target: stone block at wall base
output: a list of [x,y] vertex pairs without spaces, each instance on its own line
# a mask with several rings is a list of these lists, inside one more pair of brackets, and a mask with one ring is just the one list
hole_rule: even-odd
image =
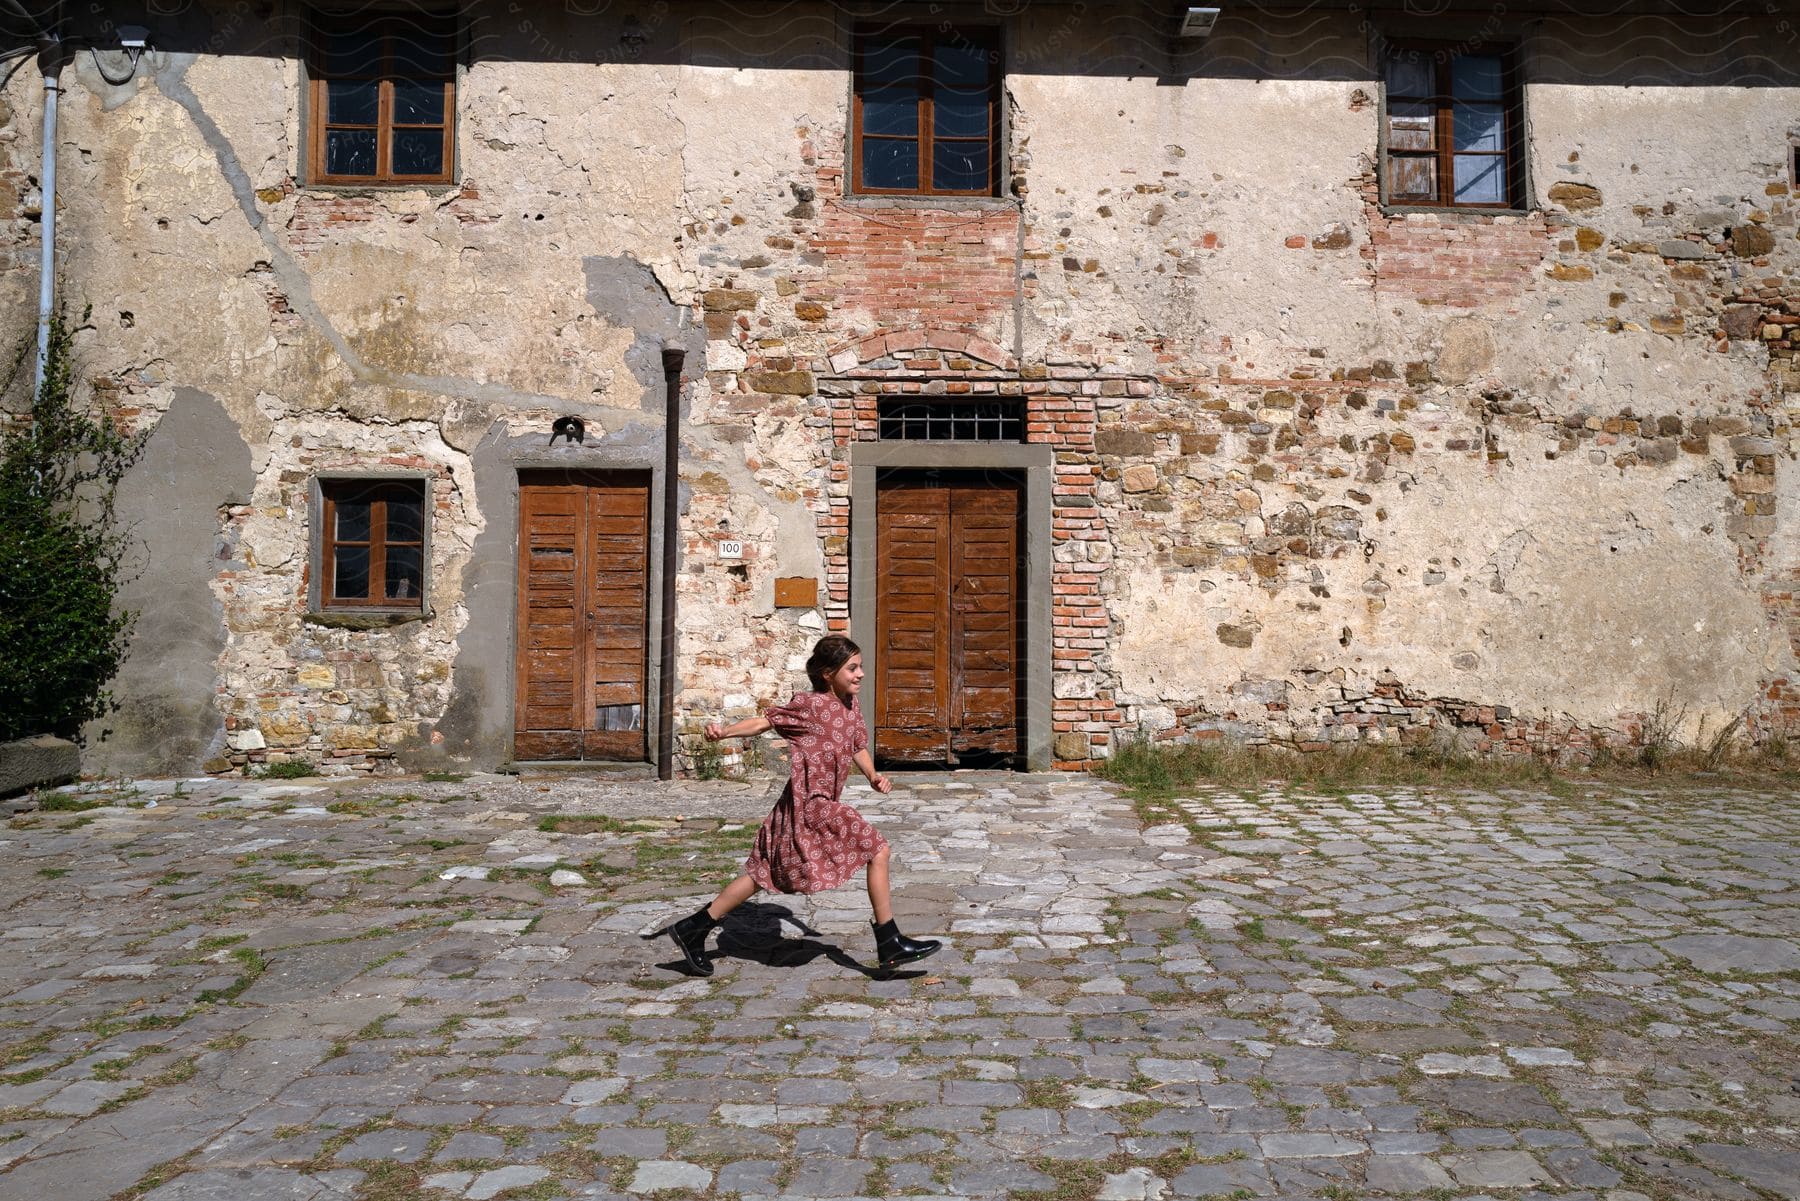
[[60,738],[44,735],[0,744],[0,797],[8,796],[37,787],[62,784],[75,780],[80,772],[80,750],[74,743]]

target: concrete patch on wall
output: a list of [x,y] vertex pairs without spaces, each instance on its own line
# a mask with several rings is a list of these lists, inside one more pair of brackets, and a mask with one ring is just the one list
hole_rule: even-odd
[[[217,399],[193,388],[175,388],[173,402],[150,438],[143,456],[120,486],[119,511],[130,519],[141,572],[121,593],[119,606],[139,613],[130,651],[112,688],[126,702],[118,713],[91,728],[84,761],[89,770],[122,775],[192,774],[221,749],[225,727],[213,695],[226,636],[222,607],[211,586],[220,570],[242,569],[223,540],[227,508],[248,503],[253,482],[249,453],[238,428]],[[110,739],[95,740],[103,727],[114,731]]]

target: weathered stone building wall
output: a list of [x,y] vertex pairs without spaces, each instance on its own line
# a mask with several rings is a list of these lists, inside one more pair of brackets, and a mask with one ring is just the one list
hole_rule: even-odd
[[[1050,645],[1054,762],[1087,764],[1132,731],[1322,743],[1461,735],[1485,747],[1575,749],[1636,738],[1658,703],[1683,711],[1690,738],[1741,714],[1759,735],[1787,731],[1799,715],[1790,391],[1800,295],[1791,166],[1797,81],[1775,63],[1745,58],[1735,20],[1473,14],[1428,25],[1431,34],[1517,40],[1525,66],[1531,211],[1507,215],[1384,211],[1376,184],[1379,38],[1418,31],[1402,14],[1229,12],[1206,42],[1174,43],[1150,8],[1039,4],[1005,19],[1008,186],[993,200],[939,201],[845,196],[850,19],[832,5],[795,5],[749,28],[724,7],[566,13],[474,5],[457,100],[457,186],[355,191],[308,186],[302,174],[301,9],[195,6],[166,21],[132,84],[108,85],[84,56],[65,71],[62,214],[67,295],[96,304],[82,351],[101,397],[122,419],[240,440],[212,469],[146,478],[142,504],[182,511],[181,536],[158,534],[136,599],[183,595],[184,634],[141,638],[122,688],[138,714],[106,753],[118,769],[172,768],[159,729],[184,730],[179,759],[228,767],[286,755],[329,759],[349,771],[509,757],[516,468],[536,463],[657,468],[662,442],[660,347],[688,349],[681,442],[678,715],[681,730],[789,688],[812,637],[850,624],[850,460],[882,395],[1021,396],[1031,443],[1053,447]],[[345,468],[425,477],[434,508],[426,619],[372,630],[322,624],[307,612],[312,479]],[[35,158],[34,89],[15,80],[0,102],[0,202]],[[818,610],[776,607],[777,576],[820,580]],[[196,656],[214,667],[215,689],[152,687]],[[544,446],[550,418],[585,417],[587,444]],[[19,264],[3,275],[11,315],[36,284]],[[1622,26],[1687,56],[1640,60]],[[16,260],[35,259],[29,217],[8,225]],[[715,557],[725,538],[745,544],[741,565]]]

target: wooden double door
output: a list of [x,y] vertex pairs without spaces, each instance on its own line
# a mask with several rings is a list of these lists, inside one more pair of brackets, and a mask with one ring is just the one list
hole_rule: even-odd
[[1022,652],[1021,590],[1023,497],[1020,481],[1002,473],[907,469],[884,472],[877,479],[876,645],[873,649],[875,749],[878,758],[900,762],[959,764],[1015,757],[1020,753]]
[[535,471],[520,474],[514,758],[521,760],[642,760],[648,755],[645,730],[649,595],[649,479],[646,473]]

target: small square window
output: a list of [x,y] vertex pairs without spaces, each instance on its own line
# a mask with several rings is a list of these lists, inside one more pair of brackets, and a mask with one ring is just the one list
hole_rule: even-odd
[[451,182],[454,169],[456,23],[450,15],[423,13],[372,13],[362,9],[343,12],[321,11],[314,16],[310,61],[309,183],[409,185]]
[[1522,103],[1513,51],[1501,48],[1398,43],[1390,48],[1385,64],[1385,144],[1383,181],[1387,202],[1397,205],[1501,209],[1522,207],[1523,129]]
[[992,196],[999,194],[1001,76],[998,31],[992,28],[892,27],[859,33],[855,41],[852,140],[852,191],[861,194]]
[[318,484],[320,497],[316,573],[320,611],[357,611],[373,609],[423,609],[427,563],[428,493],[423,479],[321,479]]

